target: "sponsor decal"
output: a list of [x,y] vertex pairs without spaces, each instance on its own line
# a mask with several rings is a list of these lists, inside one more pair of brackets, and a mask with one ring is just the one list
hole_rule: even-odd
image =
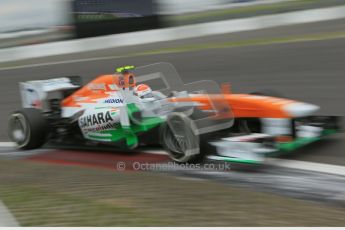
[[54,78],[56,79],[40,80],[40,81],[43,85],[47,86],[54,85],[63,84],[70,83],[70,80],[67,78]]
[[118,129],[120,124],[118,123],[107,123],[109,124],[101,125],[100,125],[96,127],[89,127],[83,128],[83,132],[85,133],[92,132],[98,132],[111,129]]
[[113,103],[117,104],[121,103],[121,104],[125,101],[122,99],[108,99],[103,102],[105,103]]
[[79,123],[80,127],[83,128],[98,125],[111,122],[113,119],[109,111],[105,112],[107,113],[102,112],[90,115],[85,116],[80,118]]
[[86,86],[91,90],[106,90],[106,87],[104,83],[90,83]]

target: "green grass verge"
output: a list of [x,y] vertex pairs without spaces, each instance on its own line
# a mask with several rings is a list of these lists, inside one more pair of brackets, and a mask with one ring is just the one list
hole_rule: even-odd
[[167,222],[153,215],[148,215],[143,211],[131,207],[127,207],[125,201],[114,199],[112,203],[100,200],[87,198],[55,191],[47,188],[41,188],[37,186],[7,186],[0,189],[0,196],[4,198],[5,203],[14,210],[14,213],[23,226],[154,226],[167,225]]
[[306,201],[293,199],[271,194],[262,193],[211,182],[210,181],[182,180],[169,175],[144,172],[117,173],[109,170],[101,170],[17,161],[8,161],[0,160],[0,198],[15,216],[22,226],[345,226],[344,209]]

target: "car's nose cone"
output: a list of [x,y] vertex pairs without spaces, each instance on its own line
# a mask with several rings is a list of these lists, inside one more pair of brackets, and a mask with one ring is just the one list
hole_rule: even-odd
[[302,103],[298,102],[299,103],[294,103],[286,105],[283,109],[289,114],[294,117],[299,117],[308,116],[313,114],[320,109],[320,107],[316,105],[306,103]]

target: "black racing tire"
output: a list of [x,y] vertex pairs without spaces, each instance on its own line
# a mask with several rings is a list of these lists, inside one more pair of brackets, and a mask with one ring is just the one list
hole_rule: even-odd
[[33,108],[24,108],[24,109],[14,112],[10,116],[8,130],[8,134],[11,140],[17,144],[19,149],[27,150],[41,147],[46,141],[48,134],[48,125],[47,121],[40,110]]
[[174,161],[178,163],[197,163],[203,161],[203,156],[200,150],[200,136],[194,133],[195,127],[193,127],[194,123],[192,119],[182,113],[174,112],[168,116],[167,120],[161,127],[160,132],[160,136],[161,142],[165,150],[169,153],[169,157]]

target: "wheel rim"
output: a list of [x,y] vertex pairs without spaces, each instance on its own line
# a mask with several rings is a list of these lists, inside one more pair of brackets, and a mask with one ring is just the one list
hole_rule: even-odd
[[9,130],[10,138],[15,142],[16,142],[19,147],[23,147],[23,146],[27,145],[28,142],[30,138],[30,130],[27,124],[27,122],[25,118],[22,114],[18,113],[11,115],[9,123]]
[[188,133],[191,133],[191,129],[190,131],[186,126],[184,121],[179,119],[174,119],[173,123],[168,124],[163,134],[164,136],[165,144],[170,153],[170,157],[174,160],[178,162],[185,162],[189,160],[189,159],[194,156],[188,155],[186,155],[186,152],[192,148],[193,144],[190,140]]
[[181,143],[182,136],[174,134],[170,128],[168,128],[164,134],[165,135],[164,140],[165,138],[165,143],[167,147],[169,150],[171,158],[176,161],[183,162],[186,157],[183,151],[183,148],[185,145]]
[[175,134],[169,129],[169,130],[166,136],[166,143],[171,150],[177,153],[182,154],[183,154],[184,150],[185,150],[186,146],[184,139],[185,138],[184,136]]

